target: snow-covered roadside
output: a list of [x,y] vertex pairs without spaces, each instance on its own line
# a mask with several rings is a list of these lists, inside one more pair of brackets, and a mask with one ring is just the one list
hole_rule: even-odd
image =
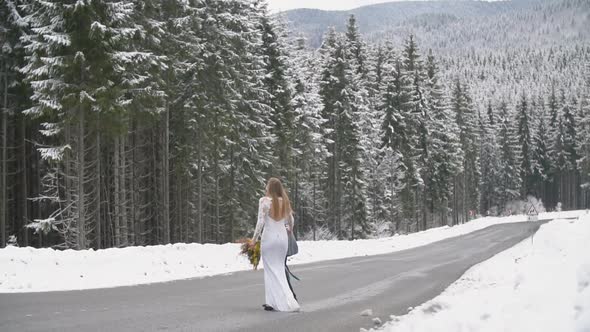
[[493,332],[506,331],[552,331],[590,332],[590,252],[588,244],[590,240],[590,214],[586,214],[575,220],[556,220],[542,226],[532,239],[527,239],[515,246],[470,269],[456,282],[447,288],[441,295],[413,309],[406,315],[391,318],[379,331],[384,332],[453,331]]
[[[0,293],[17,292],[31,292],[88,289],[142,284],[216,275],[251,269],[251,265],[239,253],[239,244],[173,244],[173,245],[78,251],[69,250],[61,251],[50,249],[18,248],[10,247],[0,250]],[[408,235],[377,239],[349,241],[299,241],[300,253],[290,259],[290,264],[300,264],[349,257],[372,255],[387,253],[417,247],[448,238],[466,234],[495,224],[526,221],[526,216],[513,216],[504,218],[482,218],[454,227],[442,227]],[[567,212],[547,213],[540,214],[540,219],[563,218],[573,217],[586,213],[585,211],[571,211]]]

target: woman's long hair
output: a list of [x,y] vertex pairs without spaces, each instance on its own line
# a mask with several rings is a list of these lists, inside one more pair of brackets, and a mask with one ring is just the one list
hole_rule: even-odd
[[270,197],[272,201],[272,204],[270,212],[270,217],[275,220],[281,220],[285,217],[292,212],[290,201],[287,193],[279,179],[273,177],[269,179],[266,189],[266,195]]

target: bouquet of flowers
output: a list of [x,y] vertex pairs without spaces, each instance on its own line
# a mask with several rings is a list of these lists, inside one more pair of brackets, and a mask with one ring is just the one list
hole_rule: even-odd
[[250,262],[253,266],[254,270],[257,270],[258,265],[260,261],[260,241],[254,242],[250,239],[243,239],[237,242],[242,243],[241,248],[241,254],[247,256]]

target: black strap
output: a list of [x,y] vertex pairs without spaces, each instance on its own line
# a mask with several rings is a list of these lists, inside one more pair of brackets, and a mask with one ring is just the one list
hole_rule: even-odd
[[300,281],[300,279],[292,273],[288,267],[287,265],[286,268],[286,269],[288,273],[288,275],[292,276],[293,278],[299,281]]
[[292,274],[287,265],[287,257],[285,257],[285,268],[286,278],[290,289],[296,301],[297,299],[297,297],[293,290],[292,286],[290,282],[290,276],[291,276],[297,280],[299,281],[300,279],[294,275]]

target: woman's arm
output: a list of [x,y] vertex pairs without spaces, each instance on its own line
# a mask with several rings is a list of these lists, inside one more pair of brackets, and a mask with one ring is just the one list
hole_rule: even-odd
[[254,234],[252,239],[255,243],[256,242],[260,236],[263,229],[264,223],[264,217],[268,212],[269,208],[268,205],[268,200],[264,197],[262,197],[259,201],[258,215],[257,222]]

